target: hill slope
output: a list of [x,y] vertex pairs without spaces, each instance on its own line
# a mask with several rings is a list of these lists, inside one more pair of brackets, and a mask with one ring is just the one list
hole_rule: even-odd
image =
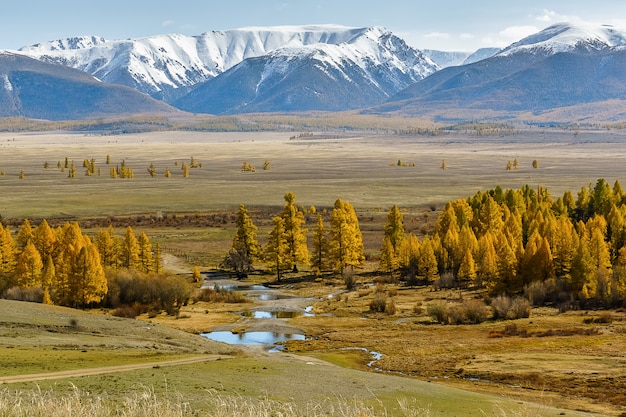
[[18,116],[37,119],[61,120],[66,119],[81,119],[143,113],[172,113],[176,111],[169,106],[127,87],[112,84],[102,83],[87,73],[63,66],[45,63],[27,57],[9,53],[0,53],[0,117]]
[[511,112],[541,112],[546,110],[595,102],[626,99],[626,33],[602,26],[596,30],[569,25],[556,25],[512,45],[490,58],[463,66],[446,68],[410,86],[390,99],[388,103],[378,107],[375,111],[387,112],[397,111],[409,114],[424,114],[428,112],[438,111],[449,116],[468,110],[502,113]]

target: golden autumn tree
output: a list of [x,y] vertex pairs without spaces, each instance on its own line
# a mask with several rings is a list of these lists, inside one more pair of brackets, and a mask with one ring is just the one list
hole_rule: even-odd
[[154,262],[152,254],[152,245],[147,235],[143,231],[137,240],[138,250],[138,263],[140,271],[146,273],[150,272],[154,270]]
[[290,266],[293,272],[298,272],[297,264],[308,264],[309,260],[309,254],[307,244],[307,239],[305,233],[308,231],[303,227],[305,223],[304,213],[296,206],[295,195],[292,191],[283,195],[286,202],[281,215],[284,221],[284,230],[285,236],[284,238],[287,243],[288,249],[288,255]]
[[324,219],[322,213],[317,213],[315,228],[313,230],[313,249],[310,262],[311,265],[317,273],[327,270],[328,266],[328,238],[326,228],[324,224]]
[[43,267],[41,283],[42,288],[43,292],[43,297],[42,304],[53,304],[50,291],[52,287],[56,280],[56,272],[53,259],[51,255],[48,255]]
[[108,289],[107,280],[102,266],[100,262],[100,257],[95,246],[90,241],[85,235],[84,240],[84,245],[80,250],[77,258],[75,262],[74,275],[71,280],[72,293],[72,304],[77,306],[84,307],[90,304],[100,302],[107,293]]
[[383,244],[380,250],[380,256],[379,265],[382,271],[387,272],[391,277],[393,274],[393,272],[397,270],[399,266],[399,259],[394,250],[393,245],[389,237],[385,236],[383,239]]
[[273,226],[268,235],[268,241],[265,248],[265,257],[269,270],[275,272],[277,277],[277,281],[281,281],[281,273],[292,268],[292,260],[289,245],[286,239],[285,226],[285,222],[282,216],[275,216],[272,221]]
[[398,265],[401,269],[403,273],[408,279],[409,283],[414,284],[416,280],[419,269],[418,261],[420,254],[420,243],[417,237],[413,233],[409,233],[401,242],[397,253]]
[[421,243],[419,247],[419,254],[417,260],[418,273],[425,278],[430,283],[434,282],[438,275],[438,263],[435,254],[435,244],[433,239],[426,237]]
[[120,264],[120,242],[118,237],[114,235],[112,224],[107,229],[103,229],[98,231],[95,243],[96,246],[100,255],[102,265],[108,267],[117,268]]
[[141,270],[141,265],[139,257],[139,247],[136,236],[131,226],[128,226],[125,233],[124,237],[121,243],[120,258],[122,267],[132,269]]
[[465,253],[460,264],[459,269],[457,274],[457,278],[462,282],[467,283],[474,282],[476,278],[476,271],[475,262],[472,253],[469,249],[466,249]]
[[236,273],[238,278],[244,278],[253,268],[253,262],[262,258],[262,249],[257,240],[257,228],[243,203],[241,204],[235,221],[237,230],[233,240],[231,249],[222,262],[220,267],[231,269]]
[[329,241],[330,256],[333,267],[342,274],[348,266],[353,268],[361,265],[365,259],[363,242],[357,215],[352,206],[349,202],[344,202],[340,199],[337,199],[331,214],[331,225]]
[[97,249],[88,237],[82,234],[77,222],[66,224],[62,229],[58,254],[55,267],[55,278],[53,286],[54,299],[56,303],[74,307],[84,307],[89,304],[101,301],[108,291],[107,282]]
[[476,282],[479,287],[481,287],[487,282],[492,282],[498,280],[498,271],[497,254],[495,248],[493,235],[489,232],[486,232],[478,241],[478,253],[476,259],[477,276]]
[[39,225],[34,229],[33,234],[33,242],[38,251],[40,255],[42,260],[47,260],[48,256],[52,256],[55,252],[57,241],[57,236],[53,229],[49,225],[47,221],[44,218]]
[[28,241],[18,257],[16,270],[17,280],[17,285],[23,288],[41,286],[41,275],[43,267],[43,264],[40,256],[32,241]]
[[16,239],[18,249],[23,249],[29,241],[33,241],[34,239],[33,234],[33,230],[30,221],[25,218],[19,229]]
[[405,236],[405,231],[403,223],[403,215],[398,206],[394,204],[389,211],[387,215],[387,221],[384,227],[384,236],[388,238],[392,246],[394,253],[398,253],[399,248]]
[[17,259],[17,247],[9,229],[0,223],[0,277],[5,276],[14,271]]

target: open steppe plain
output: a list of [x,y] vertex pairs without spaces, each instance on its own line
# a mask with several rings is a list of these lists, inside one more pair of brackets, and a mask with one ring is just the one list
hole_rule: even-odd
[[[507,134],[478,135],[474,132],[408,136],[347,132],[299,134],[291,132],[238,133],[162,132],[111,136],[61,133],[0,133],[0,216],[16,225],[25,217],[57,223],[70,220],[92,225],[87,234],[112,222],[121,233],[127,223],[163,245],[167,268],[186,274],[195,266],[213,270],[229,247],[234,230],[233,215],[241,202],[250,208],[263,243],[271,217],[281,209],[285,192],[294,191],[301,206],[331,207],[337,197],[352,203],[359,216],[369,261],[356,280],[364,286],[346,294],[341,280],[329,278],[320,283],[304,276],[285,283],[282,289],[301,297],[310,297],[317,316],[286,320],[283,326],[302,330],[310,340],[287,342],[286,353],[270,355],[259,349],[241,349],[189,339],[193,333],[231,326],[250,331],[261,324],[247,321],[243,327],[236,312],[259,305],[193,304],[183,309],[180,317],[140,317],[139,321],[114,319],[100,311],[59,313],[58,323],[43,322],[58,313],[35,311],[16,317],[14,304],[4,305],[1,344],[2,377],[47,372],[146,363],[148,368],[7,385],[11,391],[52,390],[62,396],[75,388],[114,399],[148,388],[163,397],[172,393],[200,410],[208,397],[222,396],[287,401],[306,408],[329,402],[359,402],[381,414],[383,407],[389,415],[565,415],[621,415],[624,411],[626,334],[623,313],[613,311],[611,324],[583,324],[585,318],[601,312],[571,312],[563,315],[552,309],[534,309],[531,318],[515,322],[518,328],[536,334],[560,330],[593,328],[592,335],[577,331],[570,336],[497,337],[509,322],[489,322],[474,326],[443,326],[432,324],[422,307],[435,298],[454,299],[481,295],[384,284],[379,289],[394,298],[398,311],[394,316],[369,313],[368,305],[377,290],[372,284],[387,209],[394,203],[404,210],[406,228],[418,234],[429,231],[444,202],[496,187],[545,186],[554,197],[605,177],[609,183],[626,178],[626,132],[619,130],[563,130],[534,128]],[[178,335],[160,333],[135,345],[123,336],[157,324],[186,330]],[[227,359],[160,367],[152,362],[192,358],[198,356],[227,355]],[[124,162],[136,172],[133,179],[110,178],[106,155],[114,166]],[[346,346],[380,351],[384,356],[376,363],[379,372],[367,366],[370,356],[360,351],[341,351]],[[56,168],[66,157],[78,167],[76,179]],[[192,157],[202,164],[183,179],[180,166]],[[85,176],[84,159],[94,159],[101,175]],[[240,172],[244,160],[257,167],[256,172]],[[519,169],[506,171],[507,161],[519,160]],[[256,283],[274,280],[271,275],[254,276]],[[413,414],[398,406],[398,400],[413,407]],[[154,178],[146,171],[151,162],[158,171]],[[172,178],[164,178],[165,168],[172,170]],[[272,169],[262,170],[266,159]],[[325,415],[316,408],[310,415]]]

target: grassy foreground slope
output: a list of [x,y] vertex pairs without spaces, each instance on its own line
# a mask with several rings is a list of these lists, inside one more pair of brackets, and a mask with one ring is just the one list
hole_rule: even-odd
[[[164,408],[150,411],[163,414],[168,407],[181,411],[170,415],[263,415],[253,413],[261,409],[283,410],[288,415],[380,415],[417,416],[421,415],[468,416],[498,415],[551,416],[564,415],[562,410],[510,400],[497,395],[478,394],[403,377],[342,368],[313,358],[287,354],[271,354],[258,350],[242,355],[230,347],[203,339],[198,336],[142,321],[115,318],[104,315],[30,303],[0,300],[0,361],[2,368],[0,379],[9,375],[29,374],[157,361],[210,353],[231,355],[226,359],[174,366],[158,366],[115,373],[7,384],[0,392],[0,412],[16,409],[16,399],[21,400],[20,411],[30,415],[35,408],[57,404],[55,413],[63,406],[93,406],[88,415],[113,415],[132,403],[143,404],[145,413],[155,406]],[[216,414],[216,409],[231,410],[231,414]],[[568,416],[589,414],[566,411]],[[54,415],[51,409],[47,415]]]

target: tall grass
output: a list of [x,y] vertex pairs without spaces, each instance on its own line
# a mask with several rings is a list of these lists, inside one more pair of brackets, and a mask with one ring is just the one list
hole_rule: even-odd
[[[207,392],[206,403],[202,404],[202,409],[195,409],[179,395],[158,395],[149,387],[120,399],[113,400],[104,396],[91,394],[75,388],[71,393],[56,393],[50,390],[18,391],[7,389],[0,390],[0,417],[28,416],[33,417],[182,417],[310,417],[332,416],[341,417],[385,417],[391,415],[386,411],[375,410],[356,401],[337,399],[321,402],[309,402],[305,404],[290,402],[280,402],[266,398],[258,399],[248,399],[238,396],[226,396],[211,391]],[[398,401],[399,411],[393,414],[403,417],[430,417],[430,410],[411,406],[405,401]]]

